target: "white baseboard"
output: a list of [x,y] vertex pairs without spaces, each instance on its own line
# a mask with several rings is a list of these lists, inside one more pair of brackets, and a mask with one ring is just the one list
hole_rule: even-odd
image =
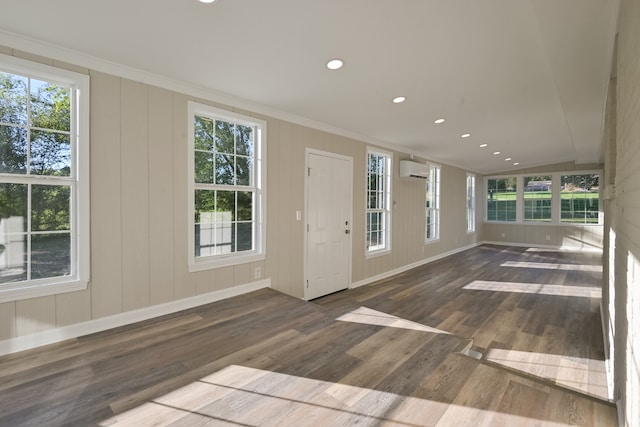
[[482,243],[474,243],[469,245],[459,248],[428,258],[403,266],[383,273],[360,280],[351,284],[350,289],[356,288],[362,286],[379,281],[421,266],[460,252],[479,246]]
[[270,279],[263,280],[182,299],[109,316],[41,332],[0,341],[0,356],[66,340],[145,320],[233,297],[260,289],[272,287]]

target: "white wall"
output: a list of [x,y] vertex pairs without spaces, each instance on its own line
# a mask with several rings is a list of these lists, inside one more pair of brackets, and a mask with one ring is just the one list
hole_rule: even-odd
[[607,346],[614,370],[614,399],[620,400],[620,408],[624,416],[624,426],[640,426],[640,198],[640,3],[636,0],[622,0],[621,5],[617,51],[617,58],[610,87],[605,138],[606,170],[607,184],[615,185],[615,196],[605,204],[607,222],[605,228],[606,241],[605,252],[605,285],[603,299]]

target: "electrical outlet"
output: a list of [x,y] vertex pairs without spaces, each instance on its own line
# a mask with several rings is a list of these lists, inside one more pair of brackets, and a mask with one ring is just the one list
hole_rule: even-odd
[[501,238],[505,238],[505,233],[501,233]]
[[256,267],[254,271],[254,278],[256,279],[260,279],[261,277],[261,267]]
[[550,241],[551,240],[551,236],[550,235],[546,235],[546,241]]

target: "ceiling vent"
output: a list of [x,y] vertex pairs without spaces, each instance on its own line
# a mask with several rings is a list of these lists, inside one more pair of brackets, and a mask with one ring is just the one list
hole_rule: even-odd
[[429,176],[429,168],[427,164],[419,163],[414,161],[408,160],[400,160],[400,177],[410,177],[423,179],[427,179]]

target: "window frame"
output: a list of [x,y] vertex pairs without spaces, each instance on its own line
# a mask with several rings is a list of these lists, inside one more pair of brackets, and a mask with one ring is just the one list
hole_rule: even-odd
[[467,222],[467,234],[475,233],[476,229],[476,178],[475,174],[467,173],[466,184],[466,200]]
[[[364,239],[365,253],[365,258],[369,258],[387,254],[392,250],[391,246],[392,232],[391,228],[392,222],[392,210],[391,212],[392,189],[393,153],[371,147],[367,147],[366,154],[365,177],[365,231]],[[384,209],[369,209],[369,194],[371,190],[369,185],[370,181],[370,174],[369,159],[371,155],[379,156],[384,158],[385,169],[383,180],[385,186],[383,190],[384,199],[383,201]],[[368,225],[368,215],[375,212],[383,214],[383,221],[385,229],[383,233],[384,245],[373,250],[368,244],[368,236],[371,231]]]
[[[440,240],[440,232],[441,188],[441,174],[442,170],[441,165],[428,162],[427,166],[429,169],[429,176],[425,182],[425,221],[424,240],[425,244],[436,242]],[[429,216],[429,212],[433,212],[435,218],[434,225],[435,231],[431,237],[427,233],[429,229],[427,226]],[[435,199],[435,206],[428,207],[426,206],[428,195],[431,191],[433,193],[430,199]],[[435,171],[436,178],[435,187],[432,178]]]
[[[187,176],[188,186],[188,270],[192,272],[242,264],[264,260],[266,256],[266,159],[267,125],[266,121],[192,101],[188,101]],[[253,249],[225,254],[196,257],[195,252],[195,191],[200,187],[207,186],[221,188],[223,184],[199,184],[195,182],[195,148],[194,119],[196,115],[251,127],[255,129],[253,161],[254,185],[246,186],[228,185],[229,191],[238,191],[250,189],[254,194],[254,202],[252,207],[255,224],[253,235],[255,240]]]
[[[546,172],[537,173],[533,172],[515,174],[488,176],[484,176],[484,188],[483,192],[485,207],[484,222],[492,224],[521,224],[537,226],[567,226],[571,225],[584,226],[600,226],[604,224],[603,199],[603,195],[601,190],[598,194],[598,221],[589,223],[585,222],[563,222],[561,218],[561,180],[563,176],[584,175],[599,175],[599,179],[602,180],[603,174],[603,170],[578,170],[574,171]],[[552,193],[551,198],[551,221],[536,221],[524,219],[524,178],[539,175],[551,176],[552,185],[551,188]],[[488,183],[490,179],[505,179],[508,178],[516,178],[517,191],[516,192],[516,214],[515,221],[511,221],[489,220],[486,205],[488,198]]]
[[[23,281],[0,284],[0,303],[83,290],[87,288],[90,277],[90,160],[89,154],[90,138],[90,77],[87,75],[6,55],[0,54],[0,71],[67,87],[71,90],[70,137],[71,161],[70,173],[68,177],[36,175],[22,175],[6,173],[0,174],[0,182],[5,183],[36,185],[68,185],[70,189],[69,223],[70,249],[70,274],[52,278],[32,279]],[[28,235],[34,231],[28,230]],[[25,257],[29,248],[25,250]]]

